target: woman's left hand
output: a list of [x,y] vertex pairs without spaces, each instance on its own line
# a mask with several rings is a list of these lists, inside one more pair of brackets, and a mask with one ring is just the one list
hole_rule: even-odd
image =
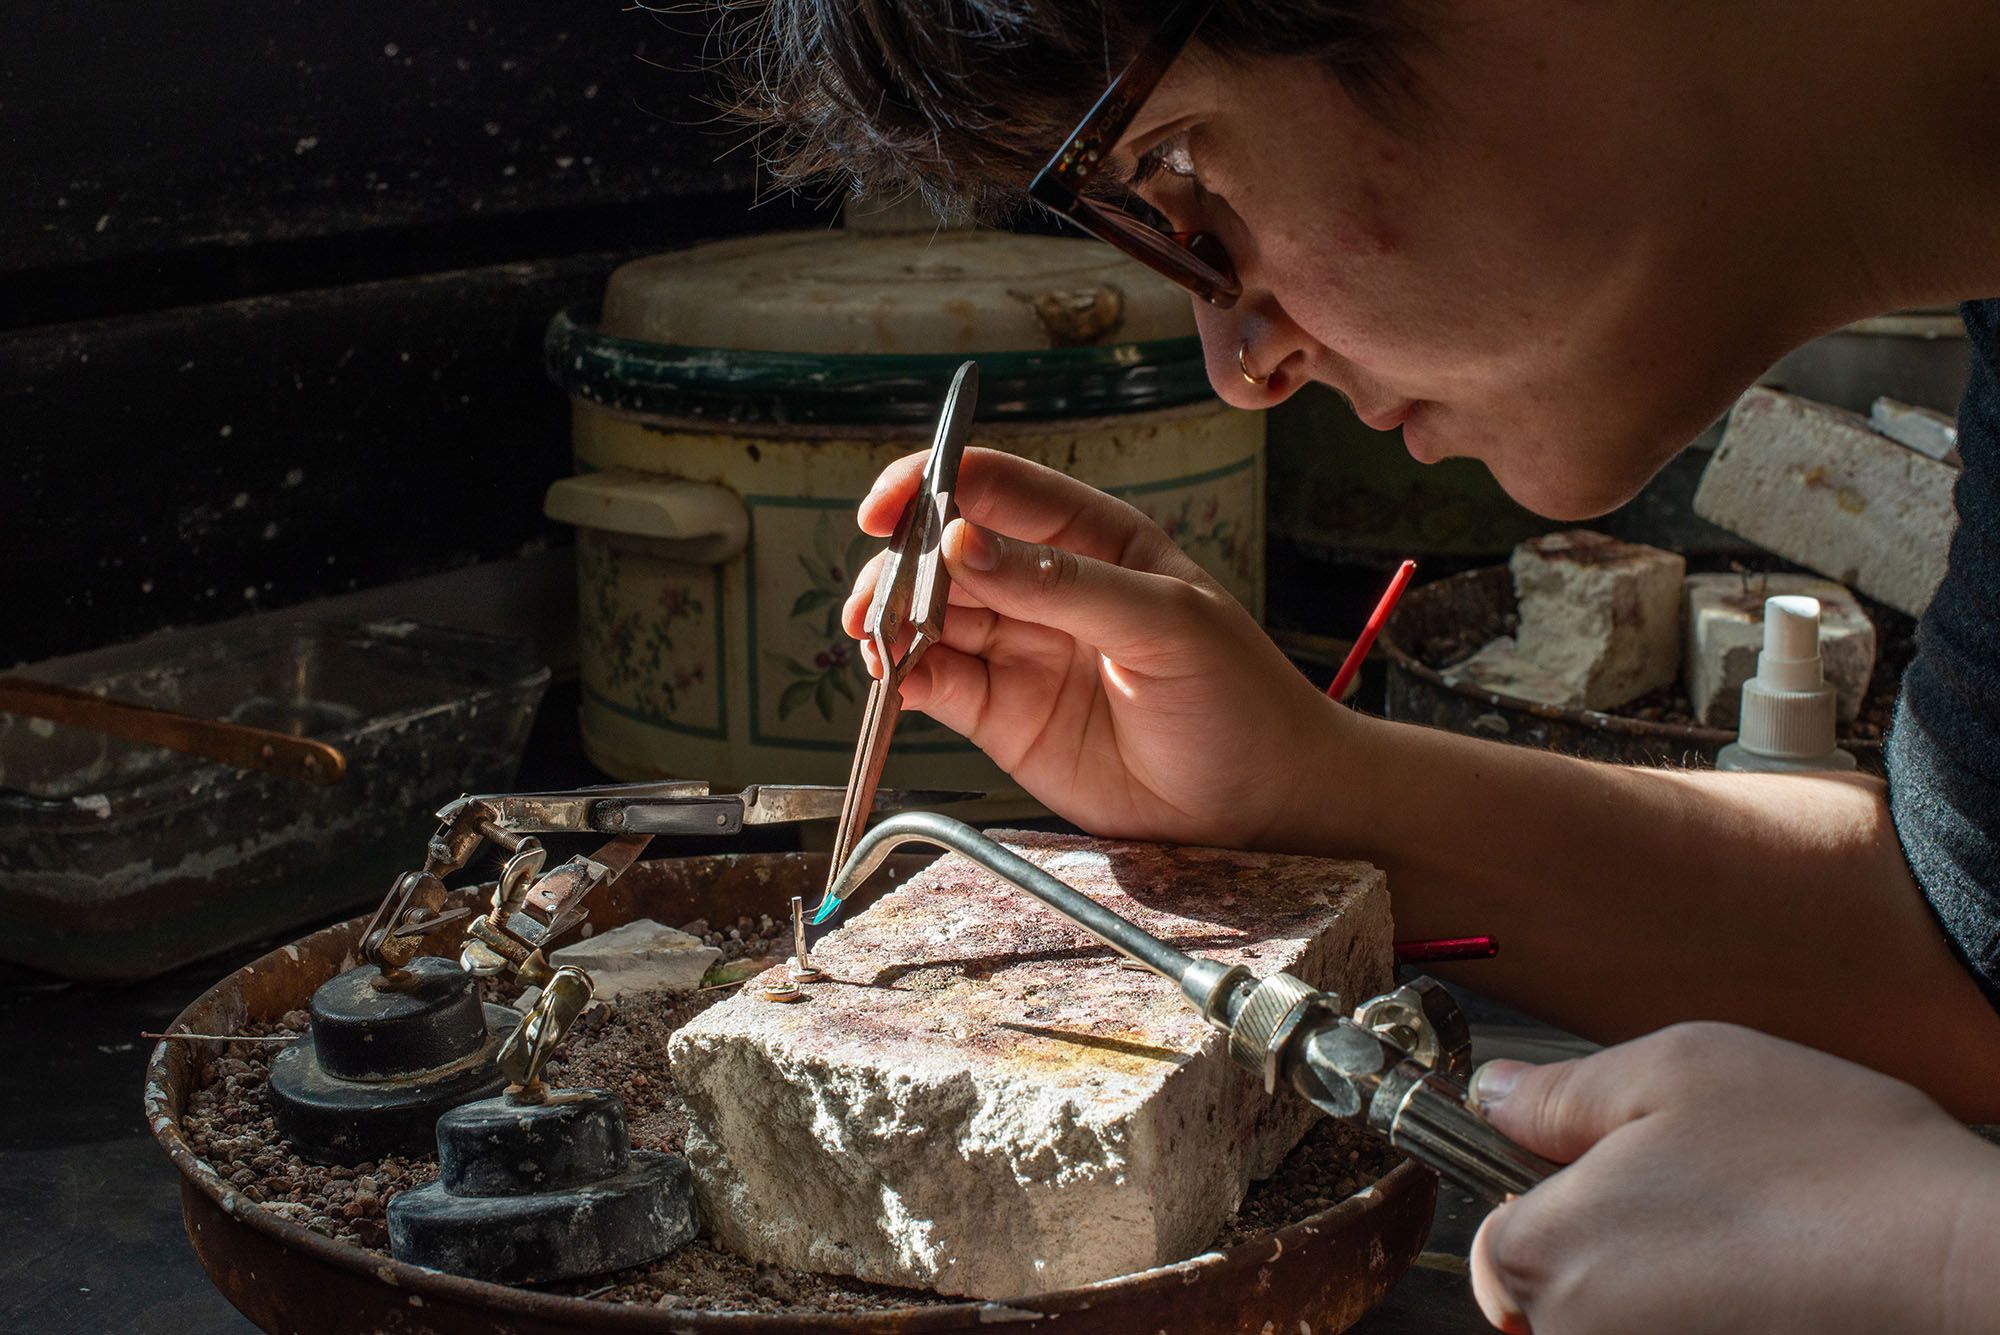
[[1568,1168],[1487,1217],[1472,1250],[1473,1285],[1482,1310],[1500,1330],[1548,1335],[1576,1332],[1851,1332],[1993,1330],[2000,1283],[2000,1149],[1984,1144],[1912,1086],[1804,1047],[1733,1026],[1688,1023],[1580,1059],[1545,1066],[1493,1061],[1473,1082],[1476,1103],[1498,1130]]

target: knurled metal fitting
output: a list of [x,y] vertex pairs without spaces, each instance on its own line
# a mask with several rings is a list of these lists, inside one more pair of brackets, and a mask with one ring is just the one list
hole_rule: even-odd
[[1230,1053],[1234,1061],[1262,1078],[1267,1093],[1277,1092],[1279,1058],[1285,1043],[1299,1020],[1310,1011],[1311,1003],[1326,996],[1321,990],[1289,974],[1278,973],[1263,980],[1244,1003],[1230,1032]]

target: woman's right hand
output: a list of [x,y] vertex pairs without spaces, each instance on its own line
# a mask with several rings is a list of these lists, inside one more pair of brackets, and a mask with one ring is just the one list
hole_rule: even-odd
[[[1003,453],[980,449],[965,454],[956,499],[961,515],[944,533],[943,554],[952,585],[942,642],[925,653],[902,686],[903,702],[966,736],[1054,813],[1098,835],[1241,848],[1293,848],[1324,842],[1328,820],[1325,787],[1348,714],[1306,681],[1238,603],[1138,510],[1055,470]],[[918,484],[927,453],[892,463],[859,508],[862,529],[887,537]],[[844,627],[860,640],[880,555],[861,572],[844,608]],[[871,673],[881,666],[864,639]]]

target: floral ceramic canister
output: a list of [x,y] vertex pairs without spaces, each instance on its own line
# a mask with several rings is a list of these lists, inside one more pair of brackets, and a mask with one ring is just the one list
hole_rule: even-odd
[[[1096,242],[973,231],[833,231],[730,240],[631,263],[614,273],[596,323],[559,315],[547,339],[550,373],[572,394],[576,475],[551,488],[548,513],[577,527],[585,746],[597,765],[620,778],[697,777],[720,782],[845,782],[867,681],[857,653],[836,622],[843,596],[880,541],[859,535],[853,512],[883,465],[926,444],[951,374],[967,355],[980,361],[982,387],[972,444],[1034,458],[1131,500],[1257,614],[1263,599],[1264,416],[1227,408],[1209,390],[1186,295]],[[888,783],[1007,791],[1009,782],[967,742],[913,712],[900,722]]]

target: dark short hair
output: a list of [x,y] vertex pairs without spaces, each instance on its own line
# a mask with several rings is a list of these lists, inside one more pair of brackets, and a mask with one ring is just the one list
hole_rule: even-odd
[[[899,195],[915,189],[946,216],[995,216],[1019,205],[1027,182],[1137,49],[1166,6],[1134,0],[720,0],[716,39],[732,89],[729,111],[756,132],[759,156],[781,185],[828,179],[860,192]],[[1324,60],[1361,105],[1385,119],[1410,92],[1405,53],[1420,34],[1413,13],[1425,0],[1220,0],[1197,36],[1200,47],[1225,59],[1280,55]]]

